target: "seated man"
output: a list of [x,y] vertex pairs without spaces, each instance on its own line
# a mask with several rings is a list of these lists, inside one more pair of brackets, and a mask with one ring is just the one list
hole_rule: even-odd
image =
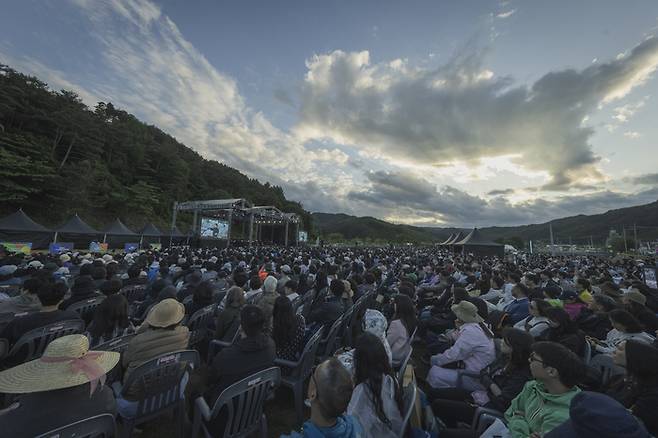
[[10,345],[14,345],[23,335],[32,330],[54,323],[67,320],[80,320],[80,316],[77,312],[70,310],[61,310],[58,308],[64,297],[68,289],[64,283],[60,282],[56,283],[50,279],[46,280],[42,278],[37,286],[35,286],[37,296],[42,305],[41,311],[30,313],[25,315],[15,317],[4,329],[0,335],[0,338],[6,338]]
[[571,351],[562,345],[552,342],[538,342],[532,345],[532,352],[530,356],[530,369],[534,380],[529,381],[519,395],[512,402],[505,415],[511,435],[514,438],[544,435],[568,419],[570,402],[581,390],[575,385],[585,376],[585,366],[580,359]]
[[119,362],[120,354],[116,352],[99,351],[90,352],[87,338],[83,335],[68,335],[53,340],[46,348],[43,357],[0,372],[0,392],[10,394],[21,394],[16,402],[0,412],[0,428],[2,436],[19,438],[41,435],[55,429],[92,416],[109,413],[114,416],[116,412],[116,405],[111,389],[99,382]]
[[224,349],[216,355],[212,362],[209,373],[208,382],[209,389],[204,396],[211,407],[223,390],[229,386],[257,372],[273,366],[276,355],[275,343],[265,332],[266,320],[264,313],[257,305],[245,305],[241,311],[240,317],[243,336],[232,345]]
[[20,294],[10,298],[0,301],[0,313],[9,313],[13,314],[38,311],[40,310],[42,306],[37,296],[37,290],[40,283],[40,278],[32,278],[25,281],[21,288]]
[[281,438],[326,437],[356,438],[364,436],[362,429],[358,421],[354,417],[344,414],[350,401],[353,387],[351,375],[336,358],[330,358],[318,366],[312,375],[308,387],[308,397],[311,407],[311,418],[303,424],[302,433],[293,432],[289,435],[282,435]]
[[345,310],[342,301],[342,296],[345,290],[344,283],[338,279],[330,282],[330,294],[323,302],[313,308],[312,309],[307,319],[307,323],[318,323],[325,326],[325,334],[334,322],[342,315]]

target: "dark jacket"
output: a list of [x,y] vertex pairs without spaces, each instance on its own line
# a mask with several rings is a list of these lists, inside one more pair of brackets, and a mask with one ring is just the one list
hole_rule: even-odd
[[579,327],[585,334],[598,339],[605,340],[608,332],[612,329],[610,321],[606,313],[595,313],[589,309],[585,308],[575,320],[577,322]]
[[86,384],[64,389],[20,395],[17,406],[12,406],[0,412],[0,435],[15,438],[30,438],[68,424],[93,416],[108,413],[116,417],[116,403],[111,389],[106,386],[98,387],[90,398],[90,384]]
[[344,307],[340,297],[331,296],[325,300],[322,304],[313,309],[307,319],[308,323],[318,323],[324,325],[326,330],[344,313]]
[[632,384],[622,375],[612,377],[604,389],[605,394],[617,400],[627,408],[638,418],[642,421],[649,432],[654,436],[658,436],[658,417],[656,409],[658,405],[658,386],[634,388]]
[[642,308],[641,310],[633,313],[633,315],[643,326],[645,331],[653,336],[658,328],[658,316],[647,308]]
[[223,390],[229,386],[257,372],[272,366],[276,355],[274,341],[264,333],[256,336],[239,339],[236,343],[224,349],[216,355],[209,370],[208,383],[209,390],[204,394],[211,407]]
[[[503,368],[493,369],[489,370],[488,375],[490,382],[496,384],[501,391],[501,395],[495,396],[490,389],[490,385],[486,385],[488,396],[490,400],[484,407],[494,409],[503,412],[508,409],[513,399],[521,392],[527,381],[532,378],[529,366],[527,366],[522,369],[506,370]],[[483,383],[489,383],[483,379]]]
[[0,338],[4,338],[8,340],[10,346],[13,346],[23,335],[32,330],[54,323],[67,320],[80,320],[80,316],[77,312],[69,310],[57,310],[48,312],[37,312],[15,317],[4,329],[0,335]]
[[240,323],[240,316],[241,308],[228,306],[216,317],[216,327],[214,339],[230,342],[233,338],[239,327]]
[[558,328],[549,327],[542,335],[540,340],[556,342],[561,344],[568,348],[581,358],[584,354],[585,342],[586,342],[584,333],[582,331],[578,330],[572,333],[564,333]]

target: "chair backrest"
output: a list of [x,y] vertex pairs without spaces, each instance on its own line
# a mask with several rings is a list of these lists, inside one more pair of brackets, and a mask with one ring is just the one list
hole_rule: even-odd
[[2,285],[4,286],[0,286],[0,293],[4,293],[9,296],[12,297],[17,296],[20,292],[20,286],[18,285]]
[[247,436],[259,429],[264,408],[264,403],[280,382],[280,367],[272,367],[254,374],[226,388],[219,396],[212,409],[211,418],[216,419],[222,409],[227,412],[223,437],[228,438]]
[[190,348],[206,339],[208,334],[208,330],[209,324],[213,318],[215,313],[216,305],[212,304],[196,311],[189,319],[186,324],[190,332],[190,340],[189,344]]
[[32,360],[41,357],[47,345],[55,339],[66,335],[77,334],[83,334],[85,327],[85,323],[81,320],[64,320],[41,327],[30,331],[21,336],[11,349],[8,355],[12,360],[12,364],[16,360],[21,360],[18,363]]
[[415,383],[411,382],[410,384],[403,388],[403,421],[401,431],[399,437],[402,438],[406,436],[406,430],[408,427],[415,403],[416,396],[417,390]]
[[73,303],[67,307],[67,310],[71,310],[77,312],[84,321],[90,322],[96,309],[105,299],[106,297],[103,295]]
[[407,366],[409,362],[413,351],[413,347],[410,347],[408,353],[400,364],[400,368],[398,371],[398,380],[403,383],[404,374]]
[[314,365],[316,354],[322,338],[323,327],[321,326],[311,337],[307,342],[301,354],[298,367],[292,371],[293,375],[305,380],[311,373]]
[[136,335],[135,333],[127,334],[128,335],[119,336],[105,342],[94,347],[94,350],[101,351],[111,351],[116,352],[123,353],[128,346],[130,342]]
[[53,430],[37,436],[36,438],[112,438],[117,436],[116,425],[114,417],[108,413],[87,418]]
[[332,325],[329,330],[326,337],[323,341],[324,345],[325,343],[324,349],[322,352],[322,357],[326,357],[334,354],[337,348],[337,341],[340,330],[343,325],[343,315],[336,320]]
[[212,363],[212,361],[217,354],[224,348],[228,347],[234,344],[239,338],[241,334],[241,328],[238,320],[238,326],[231,340],[227,342],[222,340],[216,339],[211,340],[208,347],[208,352],[207,357],[208,363]]
[[128,286],[125,286],[118,292],[125,296],[128,302],[131,303],[134,301],[141,301],[145,298],[147,285],[132,285]]
[[299,298],[299,301],[296,308],[295,309],[296,314],[303,314],[306,308],[310,306],[310,304],[313,299],[313,292],[311,291],[307,291],[306,293]]
[[186,371],[198,367],[200,362],[199,353],[193,350],[180,350],[161,355],[139,366],[128,376],[122,389],[122,395],[130,394],[131,399],[138,398],[138,405],[135,417],[143,420],[158,416],[161,412],[177,406],[181,401],[181,381]]
[[589,365],[589,364],[591,360],[592,353],[592,349],[590,343],[586,341],[584,344],[583,355],[583,361],[585,365]]

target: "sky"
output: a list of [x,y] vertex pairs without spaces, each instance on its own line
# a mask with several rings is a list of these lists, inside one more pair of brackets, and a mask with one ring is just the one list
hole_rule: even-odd
[[44,80],[55,90],[74,90],[91,109],[99,101],[110,102],[170,134],[208,159],[217,159],[257,179],[281,186],[289,199],[299,201],[310,211],[372,216],[393,222],[427,226],[462,226],[519,225],[647,203],[658,199],[658,88],[658,2],[654,0],[457,1],[437,0],[302,0],[267,1],[191,0],[2,0],[0,18],[0,62]]

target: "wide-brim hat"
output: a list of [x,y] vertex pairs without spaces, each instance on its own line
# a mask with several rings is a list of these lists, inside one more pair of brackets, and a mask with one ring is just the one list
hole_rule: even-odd
[[55,390],[73,387],[92,382],[92,384],[100,379],[116,366],[120,358],[120,353],[105,351],[89,351],[89,342],[86,336],[80,334],[64,336],[53,340],[47,347],[42,357],[0,372],[0,393],[22,394]]
[[477,323],[484,322],[483,318],[478,314],[478,310],[476,306],[470,302],[463,299],[460,303],[452,306],[451,307],[452,312],[456,315],[458,319],[466,323]]
[[161,328],[173,326],[181,322],[185,315],[185,308],[183,304],[172,298],[168,298],[163,300],[155,305],[149,312],[145,320],[147,324],[153,327],[159,327]]

